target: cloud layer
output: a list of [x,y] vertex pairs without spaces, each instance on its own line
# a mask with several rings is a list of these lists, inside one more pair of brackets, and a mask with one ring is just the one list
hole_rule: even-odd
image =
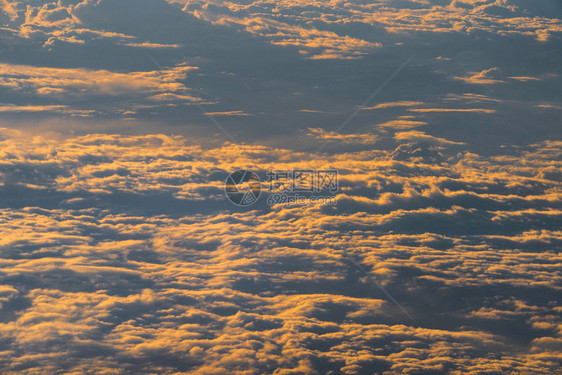
[[[550,373],[560,365],[560,308],[555,301],[559,292],[561,223],[560,142],[547,142],[510,150],[491,158],[455,150],[446,142],[429,142],[418,137],[397,137],[397,149],[390,154],[374,151],[319,156],[260,146],[225,145],[205,150],[176,135],[122,136],[94,135],[56,140],[37,136],[31,145],[25,135],[6,131],[2,143],[3,196],[12,198],[3,201],[1,250],[2,349],[4,374],[44,371],[123,373],[345,373],[481,373],[487,371]],[[273,162],[277,169],[338,168],[341,188],[337,206],[255,206],[253,210],[233,210],[221,192],[224,177],[235,168],[251,168],[263,177]],[[359,261],[408,311],[415,321],[410,321],[354,264]]]
[[[387,374],[551,374],[561,370],[562,309],[559,305],[562,233],[561,51],[562,9],[556,0],[245,1],[153,0],[0,0],[0,347],[1,374]],[[234,207],[225,197],[224,180],[237,169],[253,169],[265,182],[268,170],[338,170],[339,183],[336,205],[323,205],[309,198],[296,204],[267,205],[268,191],[251,208]]]

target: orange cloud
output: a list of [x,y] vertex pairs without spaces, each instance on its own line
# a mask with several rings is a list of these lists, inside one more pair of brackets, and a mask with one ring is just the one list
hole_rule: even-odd
[[505,83],[500,79],[501,75],[501,70],[498,68],[489,68],[491,69],[484,70],[478,73],[474,72],[469,73],[469,75],[465,77],[454,77],[454,79],[461,80],[467,83],[472,84],[484,84]]
[[312,137],[318,140],[331,141],[339,141],[345,143],[368,144],[372,144],[376,142],[377,136],[373,134],[340,134],[333,131],[327,131],[323,129],[319,128],[307,128],[307,136]]

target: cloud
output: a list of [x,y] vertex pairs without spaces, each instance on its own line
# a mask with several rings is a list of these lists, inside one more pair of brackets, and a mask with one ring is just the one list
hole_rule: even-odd
[[422,105],[424,104],[423,102],[407,101],[400,101],[398,102],[394,102],[384,103],[378,104],[374,106],[363,108],[365,110],[377,109],[381,109],[397,107],[409,107]]
[[532,81],[538,81],[542,80],[540,78],[532,77],[523,76],[519,76],[517,77],[509,77],[507,78],[523,82]]
[[[555,250],[560,244],[560,181],[548,177],[561,164],[559,143],[551,141],[522,147],[509,154],[488,157],[442,147],[463,145],[415,131],[398,133],[395,151],[371,150],[322,155],[256,145],[225,144],[203,149],[183,137],[158,134],[135,136],[94,134],[62,138],[30,137],[19,131],[3,130],[0,160],[4,199],[1,218],[0,301],[5,318],[0,323],[4,356],[0,364],[5,373],[31,373],[44,369],[80,372],[118,367],[136,373],[204,372],[215,373],[321,372],[326,368],[353,373],[375,370],[398,373],[457,370],[470,373],[500,367],[514,371],[551,372],[557,367],[559,322],[556,304],[558,255]],[[338,168],[341,188],[336,207],[256,206],[244,211],[229,207],[221,190],[226,175],[236,168],[251,168],[263,176],[273,163],[278,169]],[[417,318],[412,324],[342,252],[343,247]]]
[[425,113],[434,112],[439,113],[462,112],[487,113],[486,114],[494,113],[497,111],[492,109],[470,108],[463,109],[453,108],[417,108],[415,109],[408,109],[408,111],[414,112]]
[[464,77],[454,77],[455,79],[464,81],[464,82],[472,84],[489,84],[502,83],[506,82],[501,80],[502,74],[500,69],[496,67],[487,69],[477,73],[472,71],[468,76]]
[[562,109],[562,106],[558,106],[550,104],[539,104],[541,105],[537,105],[537,107],[542,108],[551,109],[555,109],[559,110]]
[[234,111],[214,112],[206,112],[205,115],[212,116],[250,116],[252,115],[239,110],[238,111]]
[[373,134],[340,134],[333,131],[327,131],[323,129],[319,128],[308,128],[306,135],[315,139],[330,142],[340,142],[352,144],[372,144],[376,142],[377,136]]
[[180,48],[180,45],[176,44],[166,44],[158,43],[144,42],[142,43],[126,43],[123,45],[131,47],[152,48]]
[[[382,45],[379,43],[375,43],[345,35],[339,35],[334,32],[326,30],[319,30],[313,27],[304,27],[279,21],[264,17],[255,16],[239,18],[228,15],[220,15],[207,12],[196,11],[192,13],[201,19],[220,25],[237,26],[242,30],[261,37],[278,46],[296,46],[304,57],[311,59],[346,59],[357,58]],[[211,7],[203,6],[204,10]]]
[[84,69],[64,69],[18,65],[0,64],[0,85],[17,90],[28,88],[43,90],[56,90],[59,94],[63,89],[66,94],[79,95],[93,95],[97,94],[112,95],[118,95],[147,92],[170,91],[182,90],[182,86],[175,80],[185,79],[188,73],[197,68],[189,66],[177,66],[168,70],[124,73],[118,73],[102,70],[95,71]]
[[485,95],[481,94],[469,93],[462,94],[449,94],[443,99],[446,101],[465,101],[469,103],[484,102],[502,103],[502,100]]
[[[227,22],[243,25],[252,25],[256,28],[247,27],[247,31],[274,38],[287,37],[292,34],[286,32],[297,25],[307,24],[328,29],[344,24],[352,34],[357,23],[370,26],[376,31],[375,38],[384,32],[398,35],[412,33],[457,33],[477,35],[482,32],[491,34],[512,35],[534,38],[540,41],[547,41],[559,34],[562,28],[560,21],[547,12],[537,13],[534,7],[524,3],[518,6],[493,0],[487,0],[475,2],[447,1],[441,3],[407,2],[397,4],[389,1],[379,1],[371,3],[320,3],[286,2],[276,3],[274,7],[270,1],[257,0],[246,6],[239,6],[232,3],[219,1],[211,5],[197,1],[174,0],[173,2],[185,4],[184,10],[202,18],[208,19],[214,22]],[[308,35],[314,35],[319,32],[308,25]],[[354,43],[345,43],[353,48]]]
[[431,144],[446,145],[463,145],[463,142],[456,142],[441,138],[431,136],[419,131],[410,131],[406,132],[399,132],[394,135],[395,139],[399,140],[416,141],[422,141],[427,142]]
[[409,129],[425,125],[427,125],[427,123],[422,121],[400,120],[392,120],[384,123],[379,124],[375,125],[380,128],[387,128],[396,129],[400,130]]
[[[193,103],[202,102],[201,98],[185,94],[185,86],[177,81],[187,78],[188,73],[198,68],[182,65],[159,71],[152,71],[120,73],[103,70],[48,68],[22,65],[0,64],[0,85],[14,92],[14,94],[34,92],[35,100],[50,103],[38,105],[20,105],[9,103],[0,107],[0,112],[50,112],[68,114],[75,116],[93,116],[107,111],[114,112],[123,110],[122,104],[116,109],[115,98],[134,112],[134,106],[131,106],[131,98],[148,106],[159,106],[162,102],[173,101],[184,103]],[[98,105],[92,108],[93,102],[105,101],[110,103],[110,108],[102,108]],[[50,104],[54,103],[68,103],[70,99],[73,105]]]
[[[558,304],[562,238],[562,162],[557,93],[560,30],[559,5],[554,1],[495,0],[310,2],[257,0],[243,3],[216,1],[17,1],[5,0],[0,11],[3,62],[0,67],[0,232],[0,372],[4,374],[68,373],[349,374],[494,373],[555,373],[560,366],[561,309]],[[339,186],[336,205],[317,203],[268,205],[267,172],[271,170],[337,169]],[[224,180],[235,169],[252,169],[263,179],[262,196],[252,207],[234,207],[224,196]],[[376,95],[379,101],[360,112],[342,135],[332,131],[414,51],[417,57]],[[229,132],[248,143],[224,143],[222,136],[194,104],[204,103]],[[328,143],[330,152],[314,153],[320,143]],[[124,126],[114,118],[130,119]]]

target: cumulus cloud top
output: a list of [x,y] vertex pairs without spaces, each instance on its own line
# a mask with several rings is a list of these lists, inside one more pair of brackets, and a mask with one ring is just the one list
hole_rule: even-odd
[[[559,371],[562,357],[562,309],[559,305],[562,233],[561,50],[561,6],[557,0],[252,1],[146,0],[0,0],[0,374],[68,373],[133,374],[462,374],[503,373],[550,374]],[[267,177],[271,171],[338,171],[338,188],[329,195],[337,202],[327,205],[309,195],[295,204],[268,202]],[[264,181],[258,202],[244,209],[230,204],[225,195],[225,181],[231,172],[250,168]]]
[[[1,221],[0,298],[6,318],[0,324],[6,358],[2,364],[5,373],[25,373],[62,368],[67,372],[98,371],[119,367],[135,373],[208,373],[321,372],[327,368],[352,374],[375,370],[387,373],[448,372],[476,373],[501,367],[510,371],[549,372],[558,367],[561,313],[552,298],[559,292],[560,200],[560,142],[547,142],[509,151],[492,158],[450,150],[448,142],[432,142],[419,135],[397,136],[397,149],[390,155],[378,150],[322,156],[260,146],[225,145],[210,149],[193,146],[183,137],[94,135],[57,140],[37,136],[30,145],[20,134],[5,131],[2,150],[3,195],[17,188],[20,197],[3,202]],[[277,168],[338,168],[341,180],[337,207],[256,206],[254,210],[232,212],[221,191],[223,178],[234,168],[251,168],[263,176],[274,161]],[[417,322],[411,323],[351,262],[342,249],[362,263],[407,309]],[[527,341],[513,347],[513,332],[525,326]]]

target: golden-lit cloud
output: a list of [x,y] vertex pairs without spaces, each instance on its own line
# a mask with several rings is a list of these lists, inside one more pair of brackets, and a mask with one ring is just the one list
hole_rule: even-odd
[[177,66],[168,70],[124,73],[119,73],[102,70],[74,69],[66,69],[5,64],[0,64],[0,85],[14,89],[30,89],[42,90],[42,94],[65,93],[73,95],[93,95],[97,94],[112,95],[139,93],[152,93],[162,91],[178,91],[184,87],[175,80],[185,79],[188,73],[197,68],[189,66]]
[[[561,368],[562,309],[559,305],[562,234],[562,143],[559,139],[556,56],[562,28],[555,1],[483,0],[272,1],[130,0],[1,0],[0,144],[0,374],[327,374],[466,374],[499,373],[551,374]],[[268,171],[337,170],[338,190],[324,193],[337,201],[333,206],[308,198],[298,204],[268,203]],[[253,206],[235,207],[225,197],[225,179],[237,169],[251,169],[262,179],[261,196]],[[248,143],[224,143],[216,127],[222,128]],[[353,108],[361,109],[343,131],[332,131]],[[415,50],[416,56],[396,72],[396,68]],[[369,104],[357,106],[373,91]]]
[[[131,103],[131,99],[137,102],[144,102],[145,108],[161,105],[167,102],[180,102],[184,104],[201,103],[202,99],[194,95],[189,95],[184,85],[179,82],[187,77],[188,73],[198,68],[192,66],[182,65],[159,71],[153,71],[122,73],[103,70],[50,68],[24,65],[0,64],[0,85],[17,93],[33,93],[35,99],[60,101],[72,99],[73,105],[50,104],[44,105],[22,105],[10,104],[0,106],[0,112],[49,112],[67,114],[74,116],[87,117],[102,113],[108,109],[92,109],[92,100],[109,99],[113,102],[117,99],[117,103],[122,104],[134,115],[136,109],[135,104]],[[112,112],[124,112],[123,106],[117,107],[114,102]]]
[[524,76],[516,76],[512,77],[509,77],[507,78],[523,82],[534,81],[538,81],[542,80],[540,78]]
[[209,13],[194,12],[195,15],[207,21],[220,25],[238,26],[247,32],[264,38],[274,45],[283,46],[294,46],[298,48],[300,53],[307,58],[314,59],[347,59],[360,57],[369,51],[382,45],[379,43],[375,43],[345,35],[339,35],[335,32],[297,25],[293,25],[263,17],[252,17],[236,18],[223,15],[209,17]]
[[484,113],[488,114],[497,112],[493,109],[471,108],[466,108],[462,109],[456,108],[412,108],[407,110],[412,112],[427,113],[433,112],[438,113],[447,113],[464,112],[471,113],[469,112],[476,113]]
[[391,102],[378,104],[374,106],[362,108],[365,110],[376,109],[381,109],[397,107],[409,107],[422,105],[424,104],[423,102],[407,101],[400,101],[398,102]]
[[205,115],[212,116],[250,116],[252,115],[243,111],[238,110],[237,111],[233,111],[213,112],[205,112]]
[[[14,185],[22,192],[33,191],[32,199],[49,198],[50,206],[1,209],[0,305],[12,314],[0,323],[0,334],[11,339],[3,345],[0,364],[7,374],[28,373],[63,367],[67,372],[104,371],[120,364],[135,371],[222,373],[317,372],[322,365],[357,374],[377,367],[388,373],[438,371],[453,366],[468,373],[501,367],[511,371],[552,372],[557,365],[551,358],[559,357],[560,323],[558,307],[549,303],[549,293],[556,293],[560,258],[555,250],[562,238],[557,222],[560,217],[560,142],[551,141],[523,147],[513,155],[481,156],[467,152],[449,152],[446,147],[460,144],[416,131],[396,133],[397,149],[391,153],[373,150],[324,155],[259,146],[226,144],[206,149],[190,144],[187,138],[157,134],[133,136],[95,134],[55,139],[5,129],[2,133],[0,160],[4,194]],[[273,163],[277,169],[337,168],[341,176],[338,203],[332,210],[319,204],[300,207],[277,205],[271,208],[230,211],[222,191],[223,178],[235,168],[251,168],[263,176]],[[508,331],[488,328],[496,321],[524,324],[537,335],[529,347],[510,348]],[[353,264],[341,249],[354,257],[422,323],[412,323]],[[475,294],[493,290],[499,297],[468,305],[461,303],[467,287]],[[532,298],[521,290],[544,291]],[[443,322],[443,316],[454,318],[454,325]],[[440,323],[423,324],[436,315]],[[331,135],[320,128],[310,134]],[[171,359],[156,365],[158,358]]]
[[395,139],[399,140],[416,141],[423,141],[435,144],[452,145],[461,145],[465,143],[461,142],[456,142],[445,139],[432,136],[428,135],[423,132],[417,131],[409,131],[405,132],[400,132],[394,135]]
[[[361,54],[365,50],[378,46],[382,40],[376,38],[384,32],[397,36],[418,33],[451,34],[457,33],[478,35],[482,32],[497,35],[527,37],[543,42],[550,40],[562,32],[562,24],[559,19],[532,15],[532,9],[527,9],[501,1],[492,0],[472,1],[447,1],[437,4],[424,1],[397,4],[391,1],[359,2],[307,2],[288,0],[284,1],[256,0],[246,4],[240,4],[228,1],[218,1],[211,4],[201,1],[169,0],[184,5],[184,11],[211,22],[229,25],[237,25],[247,32],[264,37],[276,44],[301,46],[306,54],[310,54],[312,58],[347,58]],[[321,29],[333,29],[342,25],[355,25],[359,23],[373,28],[373,37],[362,39],[328,32]],[[493,83],[494,79],[474,77],[473,83]],[[317,51],[314,47],[323,47]]]
[[385,128],[401,130],[415,128],[420,126],[427,125],[427,123],[422,121],[400,120],[393,120],[383,123],[375,125],[379,128],[381,128],[385,129]]
[[490,68],[484,70],[480,72],[470,72],[467,76],[463,77],[454,77],[455,79],[463,81],[470,84],[488,84],[505,83],[501,78],[502,74],[500,68]]
[[377,138],[376,134],[340,134],[333,131],[327,131],[321,128],[308,128],[306,134],[306,135],[315,139],[323,141],[332,142],[337,142],[361,144],[372,144],[376,142]]

